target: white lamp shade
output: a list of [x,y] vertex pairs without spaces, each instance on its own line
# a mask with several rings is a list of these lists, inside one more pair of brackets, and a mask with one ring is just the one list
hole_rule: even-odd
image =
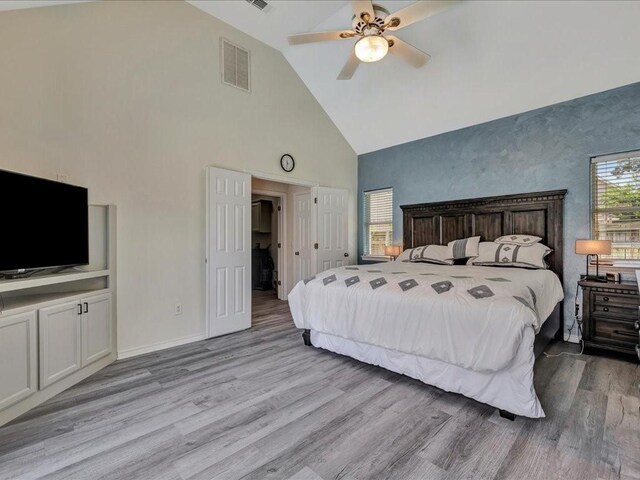
[[611,255],[611,240],[585,240],[575,240],[575,253],[585,255]]
[[364,37],[357,42],[355,46],[355,54],[357,58],[363,62],[369,63],[381,60],[388,52],[389,46],[388,42],[384,37],[377,35],[370,35]]

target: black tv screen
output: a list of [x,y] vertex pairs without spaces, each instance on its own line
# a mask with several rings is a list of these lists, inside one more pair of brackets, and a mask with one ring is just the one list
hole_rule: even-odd
[[0,223],[1,227],[0,240],[0,271],[30,270],[57,267],[81,265],[89,263],[88,212],[88,192],[86,188],[0,170]]

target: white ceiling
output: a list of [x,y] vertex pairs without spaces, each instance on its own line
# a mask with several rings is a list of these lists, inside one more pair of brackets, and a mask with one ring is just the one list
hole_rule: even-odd
[[[265,14],[244,1],[190,1],[196,6],[275,48],[280,49],[358,154],[364,153],[503,117],[635,82],[640,80],[640,1],[467,1],[447,11],[398,31],[398,36],[430,54],[433,58],[424,68],[414,69],[391,55],[377,63],[361,66],[351,81],[335,80],[354,43],[349,40],[288,47],[286,40],[288,34],[348,28],[352,12],[348,1],[271,1],[272,10]],[[382,6],[393,12],[413,2],[380,0]]]

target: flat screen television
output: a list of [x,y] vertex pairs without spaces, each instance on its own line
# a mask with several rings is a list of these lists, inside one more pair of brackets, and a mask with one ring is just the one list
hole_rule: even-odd
[[18,272],[89,264],[88,199],[88,192],[85,188],[11,172],[0,170],[0,272]]

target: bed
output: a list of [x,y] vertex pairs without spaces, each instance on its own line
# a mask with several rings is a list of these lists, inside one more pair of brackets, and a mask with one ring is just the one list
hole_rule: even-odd
[[524,233],[541,237],[543,243],[554,250],[547,258],[549,270],[460,265],[439,265],[398,261],[371,265],[345,266],[329,270],[298,283],[288,296],[295,325],[304,330],[303,337],[306,344],[341,354],[403,374],[447,391],[458,393],[498,408],[502,416],[513,419],[518,415],[534,418],[545,417],[533,385],[533,368],[535,359],[553,337],[562,338],[563,210],[565,191],[553,191],[403,206],[403,233],[405,249],[431,244],[446,245],[449,241],[476,236],[487,242],[507,234]]

